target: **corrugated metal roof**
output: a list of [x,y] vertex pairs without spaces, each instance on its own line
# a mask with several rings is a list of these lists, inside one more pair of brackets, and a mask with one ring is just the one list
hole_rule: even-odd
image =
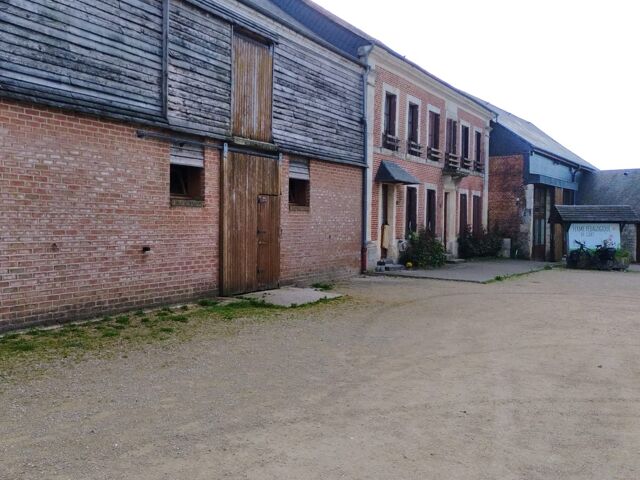
[[579,205],[575,206],[559,205],[554,207],[550,219],[550,223],[640,223],[640,217],[632,207],[627,205]]
[[640,212],[640,169],[632,169],[630,170],[616,170],[600,171],[584,176],[581,182],[580,188],[579,203],[587,205],[591,204],[600,205],[630,205]]
[[497,114],[497,123],[501,125],[519,137],[530,145],[533,150],[537,150],[541,153],[546,153],[559,158],[576,165],[595,171],[597,168],[562,145],[532,123],[519,117],[488,102],[478,98],[485,106]]

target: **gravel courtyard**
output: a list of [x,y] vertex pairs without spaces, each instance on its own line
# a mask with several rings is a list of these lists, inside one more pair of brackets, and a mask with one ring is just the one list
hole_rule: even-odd
[[151,480],[246,479],[454,479],[564,479],[640,479],[640,275],[552,270],[487,285],[395,278],[358,278],[337,288],[351,298],[261,322],[247,322],[235,333],[223,336],[202,332],[195,339],[132,347],[109,356],[93,356],[79,362],[63,361],[50,367],[45,374],[0,380],[0,479],[147,479]]

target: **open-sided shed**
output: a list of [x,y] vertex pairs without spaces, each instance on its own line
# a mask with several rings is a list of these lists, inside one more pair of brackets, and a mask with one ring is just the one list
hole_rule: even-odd
[[593,248],[606,242],[613,243],[616,247],[625,249],[632,253],[636,251],[636,241],[635,236],[624,236],[625,228],[635,229],[635,225],[640,223],[640,217],[633,207],[626,205],[557,205],[552,209],[549,224],[563,224],[567,251],[577,247],[576,240],[587,244],[587,247]]

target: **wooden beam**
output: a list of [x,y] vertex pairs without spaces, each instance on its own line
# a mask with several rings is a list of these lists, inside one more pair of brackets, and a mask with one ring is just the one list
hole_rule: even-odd
[[161,95],[162,115],[164,119],[168,119],[168,86],[169,64],[169,39],[170,17],[170,0],[163,0],[162,38],[162,78]]

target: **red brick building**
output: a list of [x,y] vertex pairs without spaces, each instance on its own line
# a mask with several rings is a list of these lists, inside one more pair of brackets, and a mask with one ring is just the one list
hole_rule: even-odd
[[[366,57],[370,68],[368,83],[368,122],[370,126],[368,154],[370,190],[369,211],[369,269],[381,258],[398,259],[400,246],[409,233],[424,227],[441,239],[452,256],[457,256],[459,235],[467,227],[479,232],[486,227],[487,211],[487,188],[485,167],[487,163],[489,129],[492,113],[471,98],[381,45],[375,44]],[[388,175],[389,168],[397,173]]]
[[373,269],[381,258],[398,260],[398,249],[410,231],[425,226],[441,239],[452,256],[457,256],[458,237],[462,229],[469,226],[477,230],[487,225],[487,157],[489,144],[490,122],[494,115],[483,103],[437,78],[377,40],[308,0],[271,0],[301,23],[343,52],[360,58],[367,67],[365,109],[367,135],[366,142],[367,170],[366,197],[366,257],[363,262],[369,270]]
[[223,293],[230,294],[290,284],[340,278],[358,273],[361,263],[363,212],[362,189],[365,168],[362,76],[365,70],[356,58],[338,51],[275,6],[264,8],[226,0],[212,4],[187,0],[131,0],[117,10],[97,2],[74,10],[66,0],[32,12],[9,5],[0,24],[0,49],[16,53],[0,72],[0,329],[70,320]]

